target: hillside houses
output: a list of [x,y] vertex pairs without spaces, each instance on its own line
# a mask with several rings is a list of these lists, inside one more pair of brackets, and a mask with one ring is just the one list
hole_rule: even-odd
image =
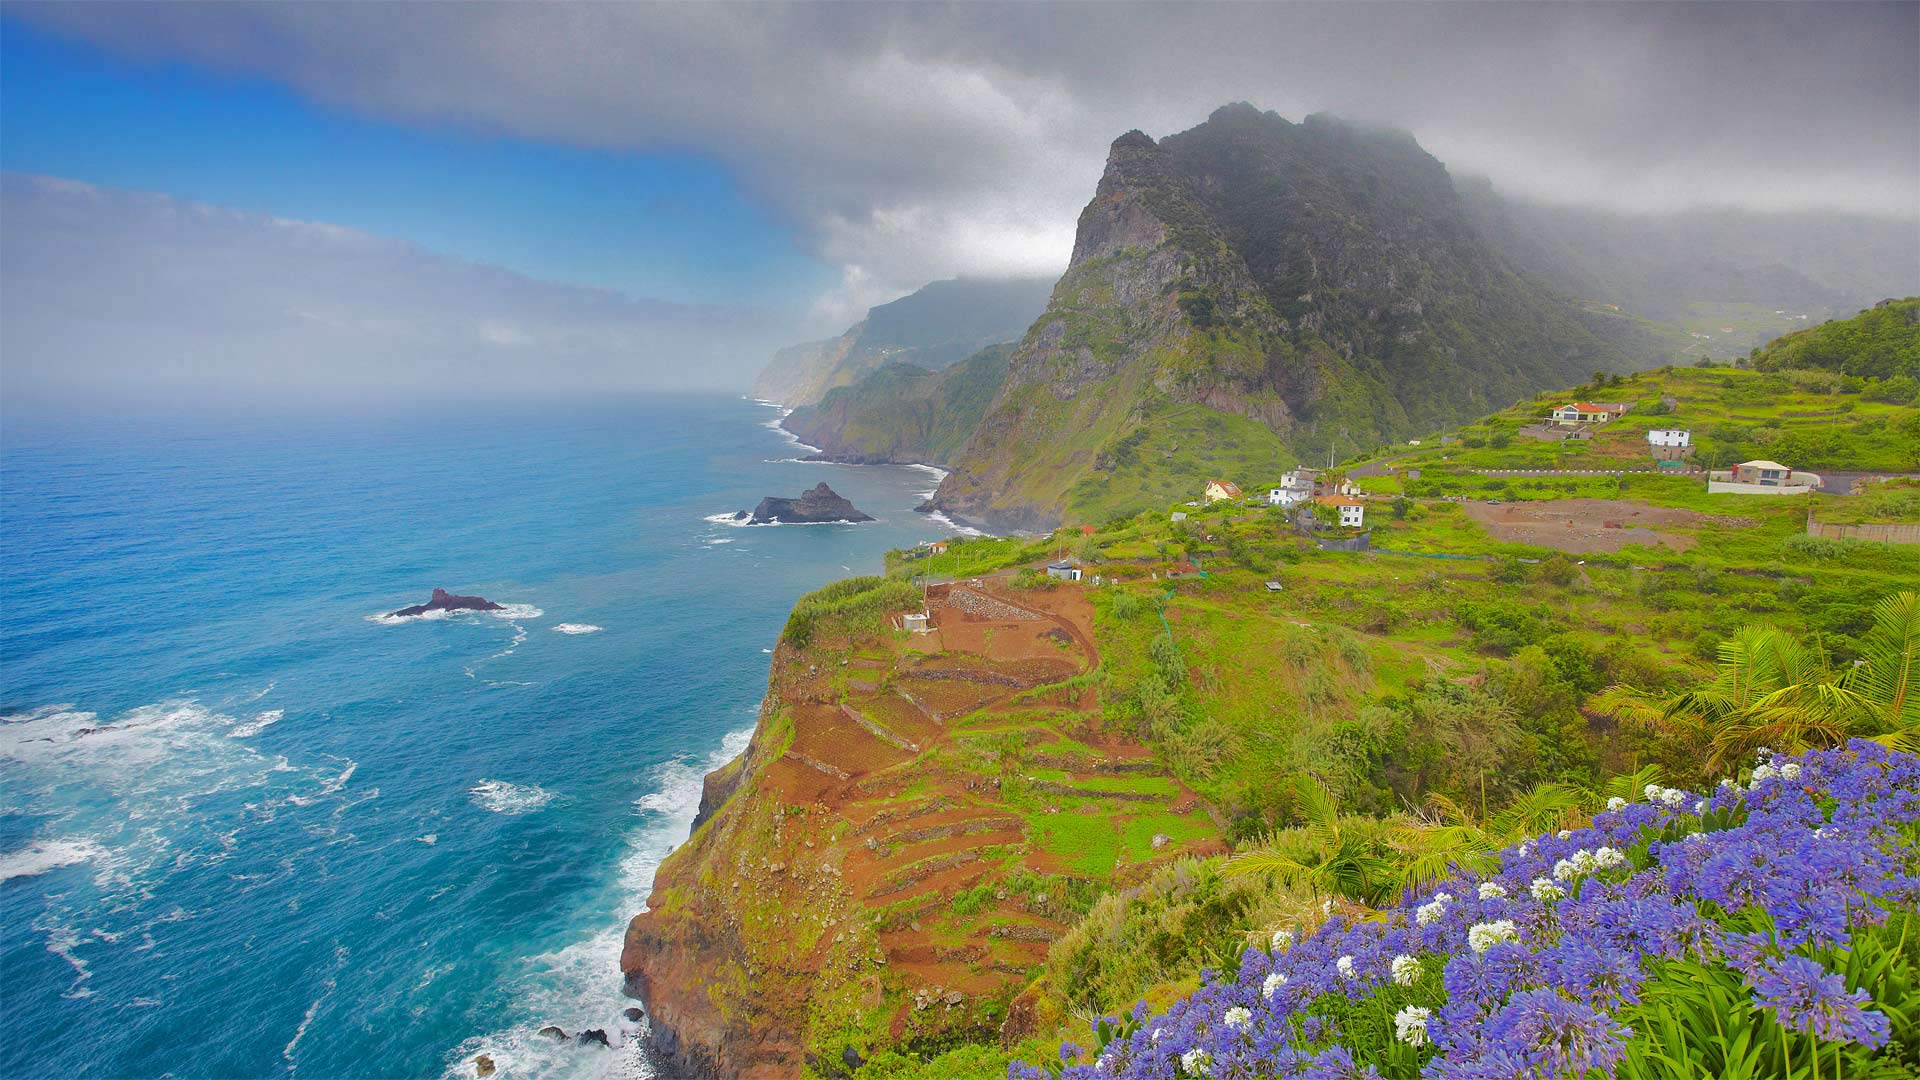
[[1552,410],[1549,419],[1558,424],[1605,424],[1626,414],[1630,407],[1627,403],[1607,402],[1576,402],[1561,405]]
[[[1327,511],[1337,514],[1338,523],[1341,527],[1352,528],[1363,528],[1365,505],[1361,500],[1343,494],[1318,496],[1312,500],[1317,507],[1327,507]],[[1326,517],[1326,511],[1321,515]]]
[[1796,470],[1775,461],[1757,459],[1741,463],[1728,470],[1715,470],[1708,474],[1708,489],[1710,493],[1785,495],[1809,493],[1823,483],[1822,476],[1803,470]]
[[1657,428],[1648,430],[1646,437],[1654,459],[1660,461],[1668,461],[1679,460],[1691,455],[1693,450],[1690,429],[1663,429]]
[[1212,480],[1207,482],[1204,491],[1204,501],[1209,504],[1223,501],[1238,500],[1243,497],[1241,489],[1231,481],[1221,480]]
[[1267,500],[1269,505],[1286,508],[1301,504],[1313,496],[1319,476],[1319,470],[1302,467],[1283,473],[1280,486],[1269,490]]

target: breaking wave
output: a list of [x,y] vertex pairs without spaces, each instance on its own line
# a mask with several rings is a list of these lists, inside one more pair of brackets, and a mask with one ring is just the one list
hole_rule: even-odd
[[521,786],[494,779],[484,779],[468,791],[476,805],[492,812],[510,815],[518,815],[537,811],[543,808],[555,798],[554,794],[536,785]]
[[600,632],[604,628],[597,625],[581,623],[560,623],[550,628],[556,632],[568,635],[582,635]]
[[57,868],[89,862],[105,854],[105,850],[89,840],[54,839],[35,841],[24,848],[0,855],[0,882],[26,877],[32,877]]

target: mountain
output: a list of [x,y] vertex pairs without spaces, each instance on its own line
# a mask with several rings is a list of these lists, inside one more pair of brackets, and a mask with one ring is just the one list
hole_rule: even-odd
[[1848,319],[1833,321],[1777,339],[1755,353],[1752,365],[1759,370],[1822,369],[1862,378],[1907,380],[1906,400],[1913,399],[1913,380],[1920,379],[1920,296],[1898,300],[1886,299]]
[[1617,305],[1634,314],[1661,321],[1684,321],[1696,304],[1742,304],[1825,317],[1853,311],[1883,296],[1920,293],[1920,230],[1911,222],[1826,212],[1769,213],[1725,208],[1636,215],[1597,209],[1544,205],[1503,196],[1483,177],[1463,177],[1455,184],[1474,225],[1511,264],[1568,294]]
[[782,422],[786,429],[830,459],[862,464],[919,463],[944,467],[952,461],[979,424],[1005,380],[1012,343],[986,347],[964,361],[935,372],[899,361],[889,362],[850,386],[836,387],[825,394],[817,405],[796,407]]
[[754,397],[790,406],[815,404],[833,388],[850,385],[891,361],[935,372],[970,356],[989,345],[1018,339],[1046,306],[1052,282],[1046,279],[956,279],[934,282],[903,298],[869,309],[867,317],[836,338],[790,346],[777,352],[754,384]]
[[1545,388],[1653,358],[1623,351],[1606,323],[1510,265],[1479,235],[1444,167],[1404,132],[1366,128],[1318,114],[1298,124],[1239,103],[1221,108],[1200,126],[1157,142],[1136,130],[1116,139],[1095,196],[1080,216],[1074,254],[1048,308],[1013,354],[1006,385],[933,500],[940,509],[1001,527],[1043,529],[1067,517],[1104,517],[1141,509],[1171,491],[1195,492],[1209,474],[1259,468],[1263,480],[1297,453],[1349,452],[1469,418]]

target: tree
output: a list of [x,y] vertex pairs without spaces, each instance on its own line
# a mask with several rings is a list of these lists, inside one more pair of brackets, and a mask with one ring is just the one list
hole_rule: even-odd
[[1342,822],[1334,796],[1315,778],[1303,775],[1294,778],[1295,807],[1305,823],[1300,830],[1268,836],[1258,848],[1230,856],[1222,871],[1229,876],[1268,874],[1289,884],[1304,885],[1318,894],[1336,895],[1358,904],[1377,906],[1394,895],[1400,880],[1396,862],[1386,854],[1377,838],[1365,835],[1355,822]]

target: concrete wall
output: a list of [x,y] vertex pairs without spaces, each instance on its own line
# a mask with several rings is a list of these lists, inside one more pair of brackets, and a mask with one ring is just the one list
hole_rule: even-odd
[[1833,539],[1847,539],[1900,544],[1920,544],[1920,524],[1908,523],[1861,524],[1830,524],[1808,521],[1807,532],[1810,536]]
[[1811,486],[1774,486],[1714,480],[1709,480],[1707,487],[1709,493],[1723,493],[1769,495],[1804,495],[1815,489]]

